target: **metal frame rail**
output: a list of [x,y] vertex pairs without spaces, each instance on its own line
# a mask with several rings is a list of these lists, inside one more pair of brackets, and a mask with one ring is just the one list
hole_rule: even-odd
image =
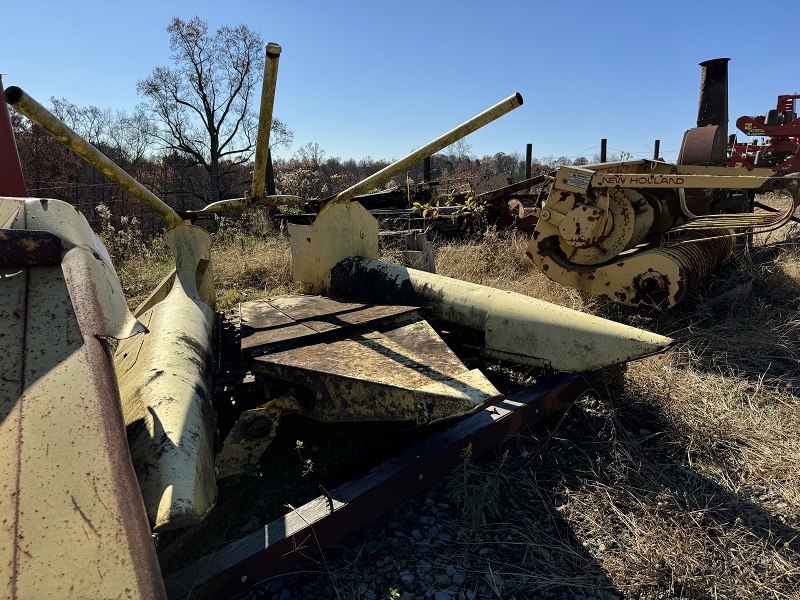
[[446,475],[459,462],[462,449],[471,442],[476,457],[487,453],[528,425],[564,410],[591,387],[586,377],[562,372],[515,394],[498,404],[458,421],[442,432],[351,481],[340,486],[273,521],[261,529],[234,542],[182,569],[165,577],[168,598],[232,598],[273,577],[289,572],[293,567],[380,516],[412,495],[431,486]]

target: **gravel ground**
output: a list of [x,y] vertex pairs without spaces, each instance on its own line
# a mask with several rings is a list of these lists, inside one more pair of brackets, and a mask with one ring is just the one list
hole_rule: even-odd
[[[520,474],[528,469],[530,462],[526,445],[520,438],[506,443],[508,453],[502,468],[508,476],[502,479],[501,512],[492,514],[487,506],[486,520],[477,524],[467,516],[457,500],[453,480],[440,482],[426,492],[415,495],[364,528],[327,549],[316,560],[307,560],[290,573],[264,582],[244,597],[251,599],[289,600],[296,599],[319,600],[409,600],[413,599],[464,600],[499,598],[510,600],[536,599],[549,600],[611,600],[620,597],[593,558],[574,537],[569,526],[559,518],[560,497],[545,491],[520,487]],[[485,476],[484,485],[489,486],[491,477],[500,470],[501,459],[497,455],[477,464],[475,474]],[[530,432],[534,439],[548,436],[548,424],[535,426]],[[562,559],[566,550],[569,564]]]
[[[492,532],[484,528],[480,533],[464,531],[462,518],[450,498],[451,494],[445,485],[440,484],[426,493],[413,498],[366,528],[326,550],[319,560],[306,562],[294,572],[264,583],[247,595],[248,599],[290,600],[295,599],[318,600],[336,599],[395,600],[429,599],[438,600],[470,600],[490,598],[560,600],[609,600],[620,598],[617,594],[594,587],[578,588],[547,580],[553,575],[545,564],[540,573],[531,572],[516,555],[520,547],[513,532],[502,525]],[[597,585],[604,586],[602,575],[598,573]],[[473,539],[465,539],[472,533]]]

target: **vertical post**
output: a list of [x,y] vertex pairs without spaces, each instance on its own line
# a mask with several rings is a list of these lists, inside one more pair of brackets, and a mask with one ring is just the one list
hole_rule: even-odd
[[423,161],[423,182],[430,182],[431,178],[431,156],[426,156]]
[[267,153],[266,178],[266,185],[267,195],[276,195],[275,181],[274,176],[274,171],[273,164],[271,156],[271,152],[269,149]]
[[251,193],[251,198],[264,198],[267,167],[269,159],[269,143],[279,58],[282,50],[280,45],[271,42],[266,44],[266,52],[257,137]]
[[607,139],[603,138],[604,139],[601,139],[600,162],[604,164],[607,160]]
[[0,76],[0,196],[27,197],[27,193],[24,180],[7,104],[3,98],[2,74]]
[[528,143],[526,146],[526,156],[525,175],[525,179],[531,179],[532,149],[532,144]]
[[657,160],[659,159],[660,149],[660,140],[656,139],[654,143],[654,153],[653,160]]

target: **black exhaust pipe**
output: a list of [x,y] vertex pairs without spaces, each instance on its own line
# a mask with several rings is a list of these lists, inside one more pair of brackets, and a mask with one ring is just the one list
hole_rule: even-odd
[[702,127],[710,125],[719,125],[724,132],[728,132],[728,63],[731,58],[718,58],[699,63],[702,69],[701,76],[697,123],[697,127]]

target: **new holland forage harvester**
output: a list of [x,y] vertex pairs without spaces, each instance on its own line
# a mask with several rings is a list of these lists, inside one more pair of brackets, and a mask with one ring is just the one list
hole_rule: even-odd
[[[779,177],[771,168],[726,168],[728,112],[727,91],[727,66],[728,58],[703,62],[697,126],[685,133],[677,165],[655,160],[643,160],[561,167],[556,173],[543,205],[536,210],[538,221],[526,254],[553,281],[630,305],[667,308],[676,304],[707,277],[715,267],[732,254],[735,236],[777,229],[792,219],[800,197],[797,177]],[[782,212],[753,213],[755,192],[788,190],[792,197],[791,206]]]
[[[229,434],[215,446],[215,407],[212,399],[214,295],[209,233],[191,223],[196,214],[178,214],[77,135],[16,86],[7,89],[5,100],[160,215],[166,226],[165,240],[175,257],[175,270],[131,315],[108,253],[76,208],[59,200],[26,197],[5,107],[0,204],[0,420],[0,559],[3,596],[10,597],[162,597],[165,593],[151,533],[198,524],[215,505],[218,476],[251,472],[274,435],[281,413],[295,412],[325,421],[394,421],[422,425],[473,413],[503,398],[479,370],[466,368],[425,319],[453,323],[477,331],[485,355],[565,371],[592,370],[658,352],[671,342],[667,338],[515,294],[379,262],[376,219],[351,199],[518,106],[523,102],[517,93],[358,184],[322,202],[314,225],[290,226],[294,274],[309,295],[286,296],[241,305],[241,350],[249,359],[261,400],[240,413]],[[245,198],[214,203],[200,213],[307,202],[300,198],[264,194],[266,157],[280,46],[268,43],[253,187]],[[380,277],[380,304],[364,304],[354,298],[367,281],[361,277]]]

